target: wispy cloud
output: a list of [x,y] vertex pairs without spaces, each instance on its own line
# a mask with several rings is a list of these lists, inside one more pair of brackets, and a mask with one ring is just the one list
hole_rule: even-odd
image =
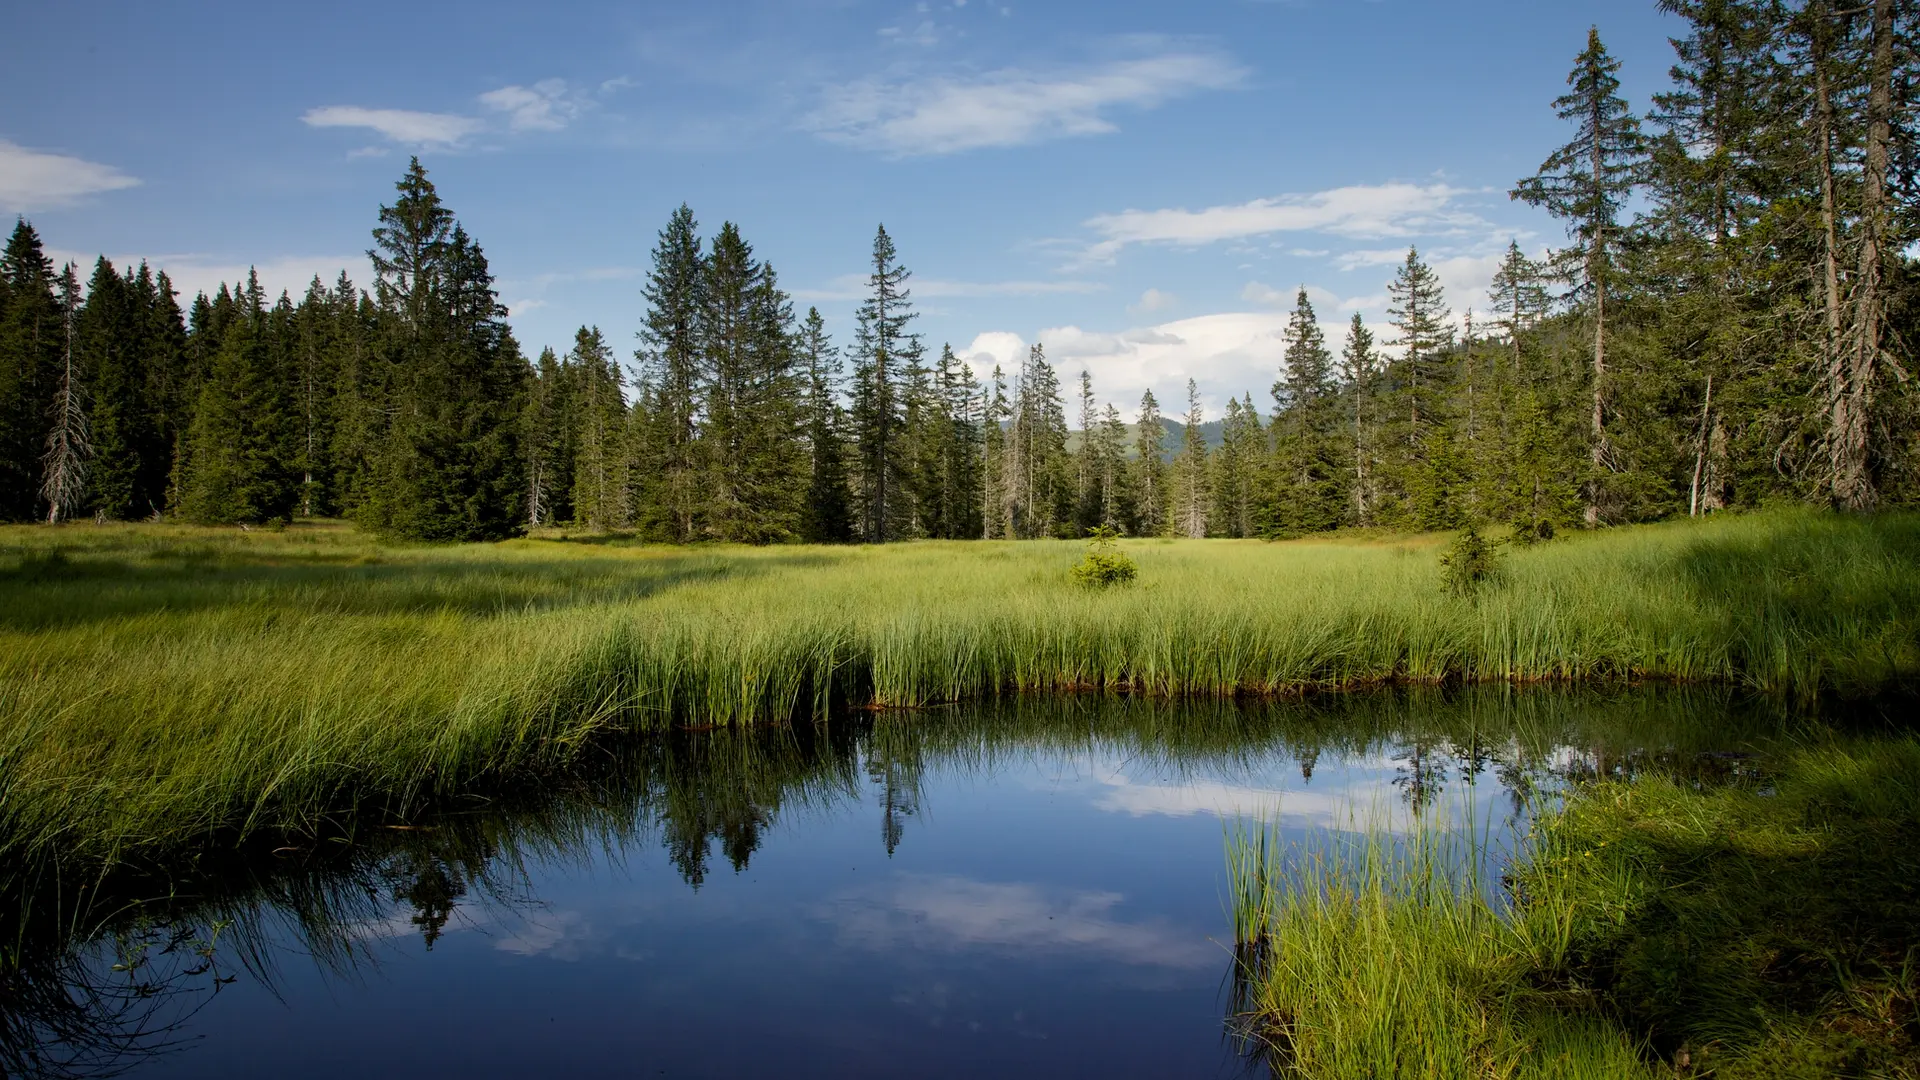
[[[1102,284],[1075,280],[1014,280],[995,282],[975,282],[916,278],[909,281],[908,286],[915,298],[926,299],[999,297],[1098,293],[1106,287]],[[866,295],[868,278],[864,275],[841,275],[823,287],[793,290],[795,299],[811,301],[843,301],[861,299]]]
[[1218,949],[1203,936],[1159,921],[1134,922],[1115,917],[1125,897],[1114,892],[1053,889],[1035,884],[984,882],[957,876],[904,875],[886,886],[843,892],[819,913],[836,926],[843,944],[884,952],[901,948],[1067,952],[1149,967],[1180,969],[1205,969],[1218,964]]
[[[421,148],[452,148],[481,133],[501,128],[510,133],[549,132],[563,130],[595,104],[592,95],[575,90],[565,79],[546,79],[527,85],[512,84],[480,94],[475,100],[489,113],[499,117],[498,122],[468,114],[340,105],[312,108],[301,117],[307,125],[318,128],[348,128],[370,130],[394,143]],[[633,84],[623,77],[602,82],[599,92],[604,95]],[[378,147],[364,147],[350,152],[349,157],[377,156]]]
[[1289,194],[1197,210],[1182,209],[1130,210],[1090,218],[1086,224],[1100,239],[1085,250],[1085,261],[1109,261],[1129,244],[1165,244],[1194,246],[1283,232],[1315,233],[1354,239],[1381,239],[1489,229],[1489,222],[1459,205],[1462,198],[1477,192],[1444,184],[1391,183],[1378,185],[1354,185],[1313,193]]
[[566,81],[558,79],[548,79],[526,86],[510,85],[479,95],[479,101],[488,108],[506,115],[511,131],[561,131],[580,114],[584,106],[581,100],[570,92]]
[[311,109],[301,117],[307,125],[319,128],[354,128],[369,129],[394,142],[419,146],[452,146],[483,129],[481,120],[456,114],[337,105]]
[[6,140],[0,140],[0,207],[19,213],[67,206],[88,196],[137,186],[142,182],[115,167],[60,153],[30,149]]
[[1061,74],[1006,68],[970,76],[863,80],[829,88],[820,107],[806,119],[808,127],[827,140],[899,156],[950,154],[979,148],[1016,146],[1060,138],[1108,133],[1118,129],[1109,114],[1118,107],[1148,108],[1184,94],[1239,85],[1244,71],[1222,55],[1199,51],[1172,51],[1153,56],[1120,60]]

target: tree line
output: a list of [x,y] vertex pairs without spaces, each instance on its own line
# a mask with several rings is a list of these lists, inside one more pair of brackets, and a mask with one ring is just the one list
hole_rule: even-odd
[[1287,536],[1351,525],[1434,529],[1501,520],[1528,534],[1799,499],[1858,511],[1917,499],[1913,377],[1919,156],[1915,9],[1895,0],[1838,8],[1823,0],[1660,0],[1685,22],[1668,88],[1641,118],[1619,97],[1618,66],[1592,31],[1554,108],[1573,134],[1511,193],[1566,222],[1568,244],[1537,260],[1512,243],[1491,283],[1491,311],[1454,313],[1432,268],[1412,249],[1395,273],[1384,327],[1353,317],[1339,343],[1327,341],[1305,287],[1297,293],[1270,402],[1230,397],[1211,446],[1196,384],[1176,424],[1150,392],[1127,414],[1098,398],[1087,371],[1069,388],[1038,345],[1011,370],[975,371],[945,346],[933,355],[915,329],[910,275],[882,226],[850,340],[836,344],[816,308],[802,314],[733,222],[706,236],[684,205],[660,232],[643,288],[645,315],[632,363],[594,326],[529,362],[507,327],[486,259],[414,160],[373,232],[371,289],[316,279],[301,298],[266,296],[256,277],[181,307],[165,273],[98,260],[83,287],[76,267],[52,268],[30,223],[19,220],[0,260],[0,516],[10,520],[176,516],[205,523],[258,523],[305,515],[346,516],[387,536],[429,540],[495,539],[554,524],[624,531],[659,541],[829,542],[1078,536],[1099,525],[1132,535]]

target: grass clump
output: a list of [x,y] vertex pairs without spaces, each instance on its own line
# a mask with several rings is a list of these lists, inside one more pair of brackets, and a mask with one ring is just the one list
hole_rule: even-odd
[[1406,842],[1375,834],[1333,853],[1270,861],[1267,873],[1248,874],[1244,839],[1228,853],[1243,946],[1244,1006],[1270,1044],[1278,1072],[1305,1077],[1410,1076],[1920,1077],[1920,892],[1920,742],[1910,738],[1807,744],[1783,753],[1770,782],[1707,787],[1658,774],[1585,786],[1541,820],[1503,898],[1488,896],[1461,868],[1477,864],[1469,839],[1423,831]]
[[1132,583],[1137,575],[1137,566],[1131,558],[1118,550],[1116,542],[1117,534],[1111,527],[1102,525],[1091,530],[1088,548],[1082,560],[1072,567],[1070,573],[1073,580],[1084,586],[1099,588]]

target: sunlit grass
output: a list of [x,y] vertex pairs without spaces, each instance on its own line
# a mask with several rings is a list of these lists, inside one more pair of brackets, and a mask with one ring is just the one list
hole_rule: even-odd
[[1920,517],[1847,518],[1787,513],[1613,531],[1512,552],[1497,582],[1471,598],[1451,595],[1439,584],[1438,537],[1261,542],[1124,541],[1140,573],[1135,585],[1090,591],[1069,580],[1081,546],[1054,542],[909,544],[874,548],[655,548],[604,537],[542,538],[451,548],[386,548],[341,525],[300,525],[278,532],[139,525],[0,528],[0,844],[10,851],[65,846],[107,856],[224,829],[313,818],[365,796],[405,803],[487,779],[565,770],[602,732],[822,715],[840,704],[913,706],[1012,691],[1117,690],[1164,696],[1281,692],[1389,681],[1711,679],[1794,697],[1884,689],[1920,675]]

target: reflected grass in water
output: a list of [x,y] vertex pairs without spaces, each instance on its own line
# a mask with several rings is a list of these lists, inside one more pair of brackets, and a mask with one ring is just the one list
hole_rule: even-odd
[[1321,850],[1282,850],[1265,827],[1242,828],[1227,839],[1236,928],[1236,1009],[1278,1073],[1302,1076],[1640,1076],[1799,1077],[1920,1075],[1920,903],[1911,884],[1920,873],[1920,745],[1912,736],[1859,738],[1807,732],[1772,747],[1768,780],[1736,774],[1720,785],[1664,769],[1582,783],[1530,830],[1501,895],[1491,896],[1475,876],[1486,863],[1485,837],[1434,827],[1403,838],[1375,831]]
[[[992,775],[1038,753],[1065,760],[1126,760],[1174,781],[1201,776],[1229,779],[1341,760],[1398,763],[1400,783],[1382,789],[1402,817],[1437,816],[1450,798],[1490,775],[1519,798],[1579,778],[1620,776],[1769,738],[1783,723],[1775,709],[1710,687],[1590,691],[1494,686],[1386,689],[1285,700],[1166,700],[1132,697],[1025,697],[928,711],[868,713],[828,723],[658,732],[605,744],[573,772],[536,783],[507,783],[398,810],[373,806],[293,832],[264,830],[161,860],[86,861],[78,856],[0,866],[0,908],[7,916],[0,968],[22,991],[5,993],[12,1034],[0,1036],[0,1070],[20,1071],[18,1053],[59,1041],[59,1016],[33,1017],[32,1001],[52,1002],[59,986],[84,986],[133,944],[146,941],[154,957],[170,941],[219,939],[219,973],[243,972],[272,984],[290,949],[346,979],[375,962],[395,933],[436,941],[462,908],[518,910],[535,901],[529,883],[558,868],[664,856],[690,886],[748,866],[779,823],[873,804],[887,850],[911,840],[912,816],[933,773]],[[204,1000],[217,973],[171,979],[168,995],[181,1003]],[[121,1031],[105,1008],[91,1012],[96,1032]]]

